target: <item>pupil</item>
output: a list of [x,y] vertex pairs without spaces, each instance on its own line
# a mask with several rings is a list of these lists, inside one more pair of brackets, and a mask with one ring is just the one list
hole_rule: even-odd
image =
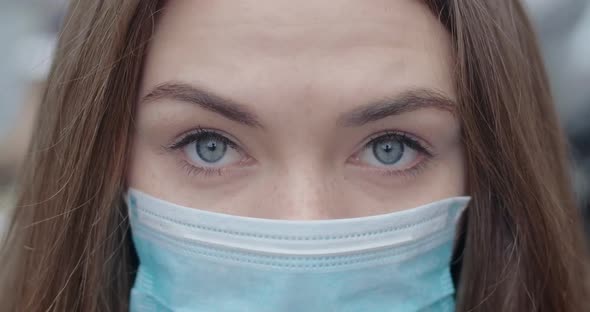
[[373,153],[375,157],[379,161],[384,164],[389,165],[395,164],[397,162],[402,158],[404,150],[404,146],[399,140],[388,138],[379,140],[373,144]]

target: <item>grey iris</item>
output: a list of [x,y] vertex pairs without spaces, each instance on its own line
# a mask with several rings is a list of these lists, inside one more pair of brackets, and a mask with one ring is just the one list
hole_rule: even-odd
[[204,161],[208,163],[214,163],[218,161],[225,155],[227,148],[227,143],[218,136],[208,135],[198,140],[195,145],[196,151],[199,157]]
[[404,152],[404,144],[398,140],[394,138],[384,138],[378,139],[373,143],[373,153],[377,160],[384,164],[389,165],[394,164],[399,161],[402,157]]

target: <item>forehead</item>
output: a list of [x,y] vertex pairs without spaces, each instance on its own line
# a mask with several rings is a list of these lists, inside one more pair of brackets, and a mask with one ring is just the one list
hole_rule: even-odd
[[[143,94],[152,87],[165,81],[178,80],[200,85],[219,93],[258,103],[283,101],[287,98],[297,102],[302,97],[334,103],[334,96],[345,96],[352,101],[360,101],[368,96],[388,96],[406,88],[433,88],[453,96],[453,91],[450,70],[451,57],[448,34],[435,17],[421,1],[403,0],[324,1],[310,0],[229,0],[201,1],[178,0],[168,2],[161,14],[149,51],[142,87]],[[267,90],[261,100],[261,90]]]

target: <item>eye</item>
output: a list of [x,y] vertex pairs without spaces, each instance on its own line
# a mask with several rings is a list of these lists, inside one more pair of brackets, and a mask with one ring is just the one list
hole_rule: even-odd
[[399,133],[387,133],[371,140],[355,156],[355,161],[360,165],[376,167],[397,171],[401,171],[412,168],[418,164],[426,156],[430,155],[427,149],[417,140],[412,138],[405,134]]
[[188,163],[196,168],[213,169],[218,169],[238,164],[245,159],[244,155],[235,143],[223,135],[211,130],[206,130],[200,129],[182,137],[178,142],[169,147],[175,149],[181,149],[185,155]]

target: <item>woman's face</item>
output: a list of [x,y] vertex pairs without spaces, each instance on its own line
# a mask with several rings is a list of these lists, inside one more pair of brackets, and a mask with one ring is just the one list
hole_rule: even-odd
[[464,193],[464,164],[459,121],[456,116],[450,36],[423,2],[379,0],[355,1],[336,0],[328,1],[253,0],[169,1],[161,13],[146,59],[137,112],[134,122],[135,130],[128,182],[129,186],[180,205],[230,214],[275,219],[328,219],[366,216],[401,210]]

